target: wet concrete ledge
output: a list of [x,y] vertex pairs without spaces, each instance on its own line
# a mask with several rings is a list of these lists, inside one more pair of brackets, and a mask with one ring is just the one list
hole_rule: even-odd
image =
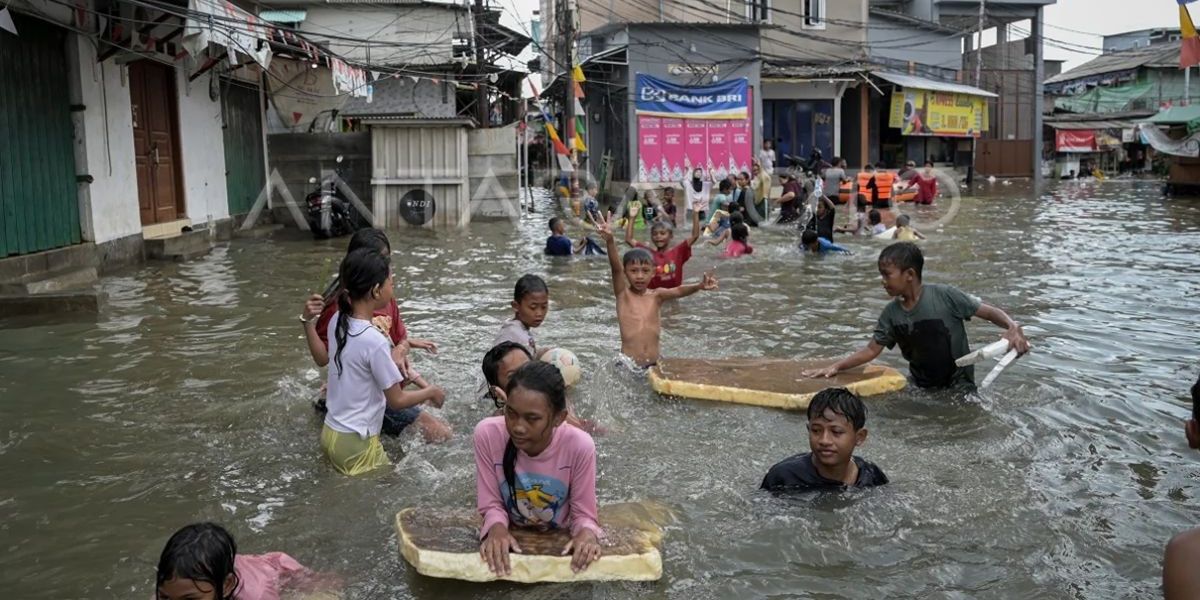
[[0,314],[4,317],[43,316],[55,315],[73,318],[91,318],[98,314],[105,298],[104,293],[94,289],[86,289],[72,291],[37,294],[24,294],[0,295]]

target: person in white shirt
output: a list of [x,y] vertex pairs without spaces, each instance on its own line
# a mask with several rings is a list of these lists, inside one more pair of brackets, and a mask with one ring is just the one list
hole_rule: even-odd
[[768,139],[764,139],[762,148],[758,155],[759,160],[765,172],[769,175],[773,175],[776,162],[776,153],[773,147],[773,142]]
[[[426,402],[440,408],[445,398],[443,390],[436,386],[410,391],[403,390],[404,379],[392,357],[390,340],[372,324],[373,313],[394,301],[393,281],[389,259],[373,249],[361,248],[347,254],[338,273],[343,287],[337,299],[338,312],[329,324],[330,353],[333,364],[329,370],[326,417],[320,438],[322,448],[337,470],[348,475],[358,475],[390,463],[379,441],[385,408],[404,409]],[[314,327],[305,327],[309,345],[321,343]]]

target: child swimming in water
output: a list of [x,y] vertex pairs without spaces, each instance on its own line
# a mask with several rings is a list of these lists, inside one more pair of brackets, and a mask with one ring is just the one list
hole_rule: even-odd
[[[330,345],[333,366],[328,373],[327,413],[320,438],[321,447],[336,469],[343,474],[357,475],[390,463],[379,440],[386,408],[407,409],[426,402],[440,408],[446,398],[442,389],[436,386],[414,391],[404,391],[403,386],[404,377],[391,357],[390,341],[371,324],[372,314],[394,300],[391,267],[388,258],[371,249],[362,248],[350,253],[343,261],[339,274],[343,289],[338,298],[338,312],[329,329]],[[312,328],[306,328],[310,346],[319,343]]]
[[572,537],[563,553],[572,555],[571,565],[574,572],[581,572],[601,556],[600,540],[603,534],[598,522],[598,507],[596,493],[596,450],[592,438],[578,427],[563,427],[567,414],[565,382],[557,368],[549,364],[535,361],[523,365],[512,374],[505,392],[507,399],[503,415],[483,419],[474,430],[476,473],[477,509],[482,519],[480,555],[497,576],[511,573],[510,552],[522,552],[509,530],[509,526],[545,529],[567,529]]
[[505,321],[493,342],[493,346],[505,341],[510,341],[524,346],[531,356],[539,357],[550,349],[546,348],[539,351],[532,330],[542,324],[547,315],[549,307],[548,287],[541,277],[526,273],[514,285],[514,298],[511,304],[515,316]]
[[963,322],[973,317],[982,318],[1005,330],[1004,337],[1019,354],[1027,353],[1030,346],[1020,326],[1002,310],[984,303],[952,286],[941,284],[923,284],[922,277],[924,258],[920,248],[912,242],[897,242],[888,246],[879,254],[878,267],[885,292],[892,298],[879,317],[873,337],[864,348],[826,368],[809,370],[803,374],[808,377],[831,377],[839,372],[871,362],[886,348],[900,347],[904,358],[908,360],[913,383],[922,388],[943,388],[955,385],[974,386],[974,366],[957,367],[955,361],[971,351]]
[[821,255],[829,253],[850,254],[849,250],[822,237],[818,236],[817,232],[812,230],[806,230],[802,233],[801,240],[801,248],[804,252]]
[[878,209],[872,209],[868,214],[868,220],[871,228],[870,231],[870,235],[874,236],[879,235],[885,232],[887,228],[882,222],[882,215]]
[[[482,369],[488,390],[484,395],[492,400],[497,410],[497,414],[501,414],[507,399],[504,391],[513,373],[519,368],[533,359],[525,347],[513,342],[506,341],[496,345],[485,354],[482,363]],[[572,406],[568,402],[568,412],[567,423],[582,429],[590,434],[600,434],[604,431],[593,421],[577,417]]]
[[603,250],[593,241],[585,235],[574,243],[565,235],[566,225],[564,220],[559,217],[554,217],[549,220],[549,225],[552,235],[547,238],[544,254],[548,256],[571,256],[575,254],[603,254]]
[[257,555],[238,554],[236,544],[230,534],[221,526],[213,523],[196,523],[182,528],[172,535],[160,555],[156,573],[156,600],[280,600],[282,589],[312,587],[314,574],[286,553],[279,552]]
[[896,220],[896,227],[892,238],[899,241],[913,241],[926,239],[926,237],[910,225],[911,221],[909,215],[900,215]]
[[655,273],[655,259],[646,248],[634,248],[626,252],[623,258],[618,256],[615,239],[608,223],[603,221],[598,229],[606,244],[609,257],[613,290],[616,297],[618,319],[621,336],[621,351],[643,368],[656,364],[659,358],[661,325],[659,311],[663,302],[688,296],[702,290],[716,290],[719,284],[712,273],[706,273],[700,282],[668,288],[651,289],[650,285]]
[[810,452],[798,454],[776,464],[768,471],[760,487],[771,492],[803,492],[876,486],[888,483],[888,478],[876,465],[853,455],[855,448],[861,447],[866,441],[868,434],[866,427],[867,408],[857,396],[845,388],[830,388],[821,391],[812,398],[807,411]]

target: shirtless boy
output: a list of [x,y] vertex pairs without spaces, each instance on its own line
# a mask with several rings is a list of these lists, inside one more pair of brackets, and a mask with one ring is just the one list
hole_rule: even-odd
[[701,290],[718,290],[718,281],[711,272],[705,274],[700,282],[669,288],[649,289],[649,284],[655,274],[655,263],[652,254],[644,248],[633,248],[620,258],[610,223],[606,220],[598,225],[598,231],[606,243],[610,262],[613,289],[617,304],[617,312],[622,344],[621,351],[643,368],[653,366],[659,359],[661,326],[659,310],[663,302],[691,295]]

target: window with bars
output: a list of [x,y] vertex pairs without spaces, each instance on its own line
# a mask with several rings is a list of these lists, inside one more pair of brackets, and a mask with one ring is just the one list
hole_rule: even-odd
[[802,0],[803,18],[802,26],[806,29],[825,29],[826,23],[826,0]]
[[770,0],[747,0],[747,20],[750,22],[756,22],[771,23],[771,15]]

